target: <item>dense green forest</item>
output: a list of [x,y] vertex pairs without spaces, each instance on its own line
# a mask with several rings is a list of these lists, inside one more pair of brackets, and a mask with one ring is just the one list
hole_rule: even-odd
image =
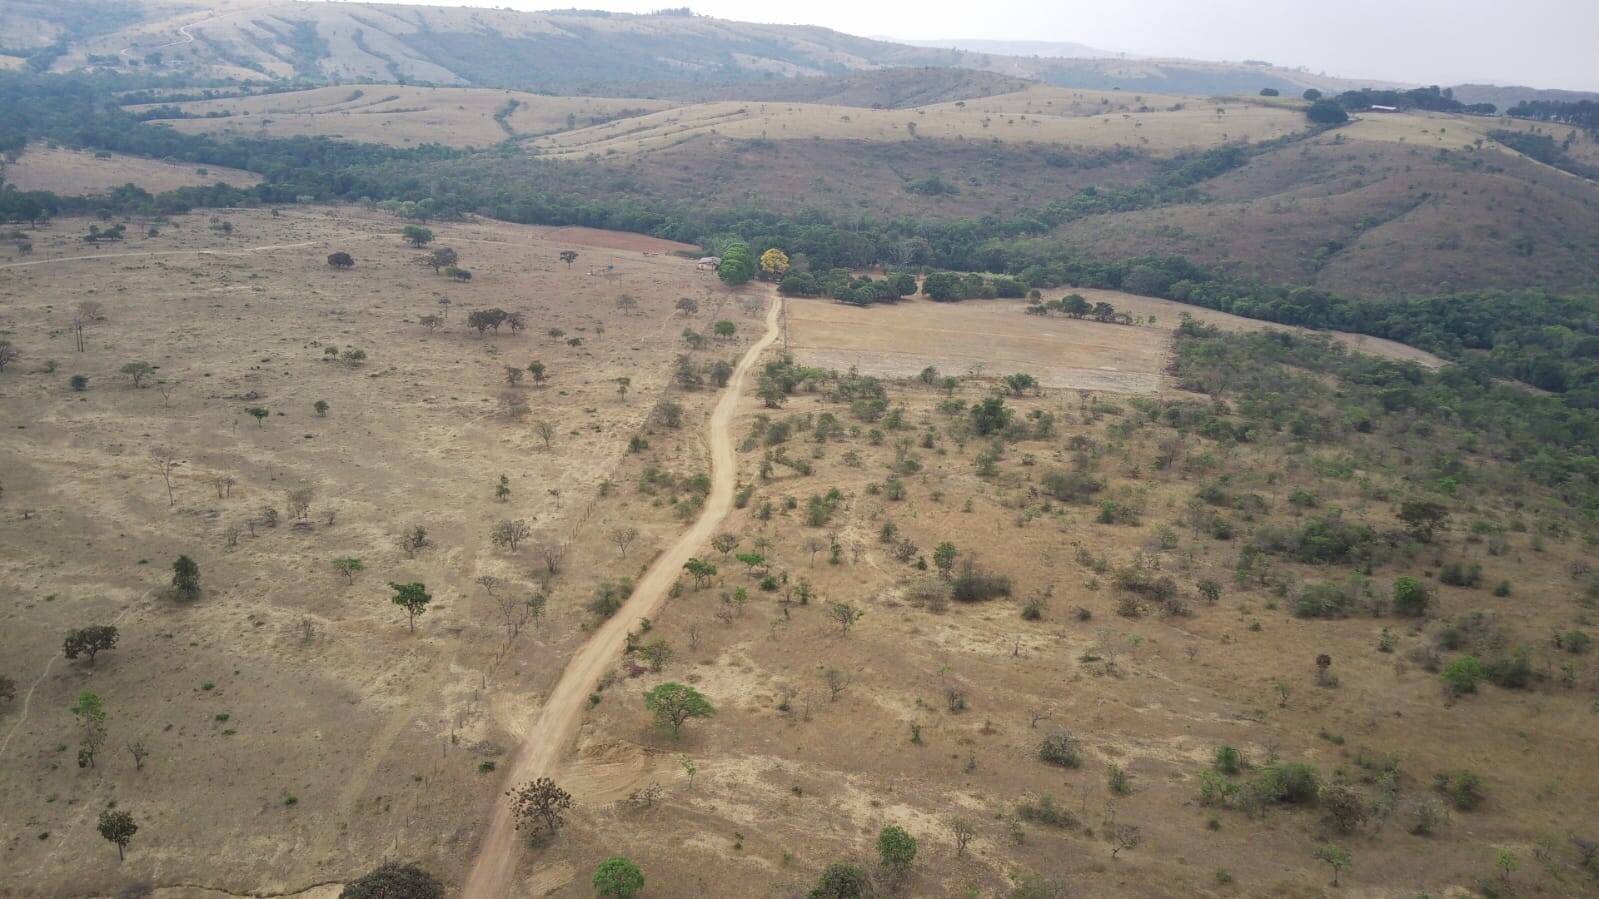
[[[899,277],[875,282],[848,273],[877,265],[933,273],[926,281],[942,299],[1021,295],[1031,290],[1094,286],[1156,296],[1279,323],[1345,330],[1398,340],[1467,364],[1480,377],[1512,378],[1562,395],[1569,410],[1599,410],[1599,300],[1592,296],[1558,296],[1542,291],[1479,291],[1432,297],[1347,298],[1316,288],[1259,283],[1230,276],[1179,256],[1098,260],[1031,241],[1063,223],[1096,214],[1204,201],[1203,182],[1243,165],[1260,148],[1230,145],[1172,160],[1154,178],[1129,187],[1089,188],[1037,208],[972,219],[840,219],[818,211],[754,209],[715,211],[634,199],[588,199],[560,186],[568,163],[537,163],[542,176],[525,180],[481,177],[482,164],[493,158],[436,146],[402,149],[317,138],[227,139],[184,134],[138,121],[115,104],[114,91],[152,85],[108,76],[44,76],[0,72],[0,119],[13,124],[0,138],[0,151],[17,151],[30,140],[246,169],[263,175],[263,184],[245,190],[218,185],[154,195],[129,185],[101,198],[65,198],[41,192],[0,191],[0,218],[29,221],[63,212],[174,213],[197,207],[311,201],[378,201],[407,216],[448,218],[471,212],[525,224],[583,225],[645,233],[719,249],[735,239],[747,243],[754,256],[780,246],[796,262],[787,293],[832,296],[854,303],[887,300],[911,292]],[[953,273],[988,273],[1002,277],[974,280]]]
[[1506,111],[1510,116],[1572,125],[1594,134],[1599,134],[1599,102],[1591,100],[1575,101],[1523,101]]
[[1451,89],[1441,89],[1435,86],[1405,90],[1364,89],[1344,92],[1338,95],[1337,102],[1345,108],[1353,110],[1366,109],[1374,105],[1421,109],[1431,111],[1486,115],[1493,115],[1496,111],[1496,105],[1488,103],[1467,104],[1455,99]]

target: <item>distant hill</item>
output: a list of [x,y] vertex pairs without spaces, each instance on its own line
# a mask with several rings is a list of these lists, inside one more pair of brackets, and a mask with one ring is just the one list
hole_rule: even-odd
[[624,95],[694,102],[708,102],[720,100],[807,103],[873,108],[906,108],[985,97],[1019,91],[1029,83],[1025,80],[991,72],[949,67],[904,67],[869,71],[849,75],[790,78],[765,78],[755,81],[711,85],[689,82],[660,82],[637,85],[618,85]]
[[1030,57],[1094,58],[1124,57],[1128,54],[1096,48],[1075,42],[986,40],[981,39],[910,40],[883,38],[881,39],[918,47],[940,49],[952,49],[984,54]]
[[[203,7],[180,0],[19,0],[0,11],[10,44],[0,50],[58,71],[100,66],[255,81],[390,82],[517,88],[568,94],[636,94],[641,84],[660,94],[686,95],[678,85],[714,86],[795,79],[840,78],[891,68],[961,68],[1076,88],[1193,95],[1254,94],[1267,87],[1295,94],[1311,86],[1327,91],[1373,85],[1258,64],[1127,58],[1073,43],[956,40],[918,45],[859,37],[817,27],[751,23],[672,13],[640,15],[574,10],[524,12],[501,9],[271,0],[212,0]],[[951,87],[945,78],[923,89],[907,80],[826,89],[814,81],[782,93],[763,88],[688,91],[698,98],[810,100],[852,105],[916,105],[940,99]],[[1012,90],[1007,81],[979,88],[969,74],[961,90]]]
[[[1254,95],[1266,87],[1294,96],[1311,87],[1326,92],[1399,85],[1375,80],[1331,77],[1256,61],[1226,62],[1135,57],[1071,42],[958,39],[910,42],[865,38],[818,27],[740,22],[673,12],[643,15],[574,10],[531,12],[489,8],[276,0],[8,0],[0,5],[0,62],[54,72],[100,67],[252,81],[399,83],[513,88],[566,94],[655,95],[697,99],[770,99],[868,106],[909,106],[1014,89],[1012,81],[979,82],[974,75],[889,77],[872,82],[823,82],[891,69],[964,69],[1078,89],[1188,95]],[[1455,91],[1464,102],[1491,102],[1503,109],[1523,99],[1591,97],[1595,94],[1462,84]],[[778,89],[785,79],[803,79]]]
[[1599,92],[1591,92],[1533,88],[1521,86],[1506,86],[1471,84],[1463,84],[1452,87],[1455,98],[1467,104],[1482,103],[1492,103],[1503,111],[1523,101],[1555,101],[1560,102],[1599,101]]

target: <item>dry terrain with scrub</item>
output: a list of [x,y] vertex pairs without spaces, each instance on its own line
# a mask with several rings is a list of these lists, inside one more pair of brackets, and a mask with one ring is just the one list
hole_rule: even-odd
[[[1086,293],[1121,313],[1113,324],[987,300],[848,308],[816,300],[788,300],[781,335],[734,399],[735,508],[704,543],[680,544],[712,493],[706,416],[777,296],[766,284],[729,291],[687,259],[690,248],[636,235],[467,221],[418,226],[359,209],[302,207],[110,222],[63,217],[31,233],[32,252],[0,264],[0,335],[21,351],[1,376],[0,582],[15,597],[0,648],[17,695],[0,708],[7,893],[154,891],[165,898],[270,893],[328,896],[381,861],[409,861],[459,885],[528,747],[554,753],[549,775],[574,801],[551,836],[524,828],[507,858],[517,896],[585,896],[596,863],[622,851],[646,871],[649,895],[803,895],[823,877],[865,878],[908,895],[1052,896],[1064,883],[1102,895],[1323,895],[1333,875],[1356,890],[1444,893],[1475,886],[1577,895],[1593,877],[1590,614],[1597,586],[1584,527],[1548,492],[1516,480],[1497,437],[1465,428],[1443,440],[1434,420],[1344,379],[1350,344],[1393,361],[1440,362],[1389,344],[1325,338],[1103,290]],[[606,623],[629,631],[558,745],[534,725],[568,660]],[[705,697],[675,729],[650,714],[643,696],[678,683]],[[664,596],[632,592],[652,561],[693,553]],[[121,863],[96,824],[120,809],[138,822]],[[196,591],[172,576],[179,556],[198,563]],[[429,595],[414,618],[395,599]]]
[[[718,315],[740,324],[735,338],[708,341],[701,359],[732,357],[759,321],[664,241],[607,232],[462,223],[438,228],[432,245],[410,248],[393,219],[348,210],[235,211],[130,222],[123,241],[83,242],[92,221],[60,219],[32,234],[32,254],[0,262],[0,336],[22,352],[0,379],[0,545],[0,581],[11,595],[0,655],[17,696],[0,707],[6,829],[0,893],[31,896],[191,883],[226,892],[290,891],[351,877],[395,851],[448,875],[467,859],[525,715],[586,631],[594,577],[615,578],[676,532],[678,517],[646,505],[619,516],[604,498],[635,436],[649,440],[657,459],[686,474],[700,468],[700,395],[668,401],[668,379],[685,330],[706,331]],[[88,768],[75,763],[86,726],[68,710],[83,690],[103,698],[105,739]],[[135,814],[140,828],[124,865],[95,833],[96,815],[111,804]],[[68,630],[114,624],[120,639],[93,661],[59,657]],[[389,583],[424,583],[433,600],[410,631]],[[192,600],[173,594],[171,564],[182,554],[199,563],[200,591]],[[453,247],[471,280],[456,280],[417,262],[437,247]],[[472,330],[471,313],[497,308],[522,315],[523,329]],[[624,525],[638,531],[622,564],[609,534]],[[526,530],[515,547],[495,542],[502,521]],[[350,253],[353,269],[329,267],[335,252]],[[400,543],[424,527],[424,546]]]

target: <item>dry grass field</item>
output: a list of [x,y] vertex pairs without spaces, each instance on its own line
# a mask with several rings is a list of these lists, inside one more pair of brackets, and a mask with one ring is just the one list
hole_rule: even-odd
[[[1382,434],[1349,449],[1373,459],[1352,477],[1328,478],[1286,438],[1223,447],[1174,434],[1123,396],[1053,389],[1008,399],[1017,422],[1051,416],[1052,434],[1010,440],[991,473],[981,472],[987,442],[969,435],[946,403],[974,404],[1000,387],[991,376],[959,376],[953,392],[899,379],[884,386],[902,425],[857,419],[832,382],[801,390],[779,409],[745,406],[740,476],[750,495],[724,526],[736,548],[704,547],[720,573],[701,589],[688,581],[639,635],[673,650],[659,674],[638,658],[600,693],[562,774],[589,795],[552,848],[540,851],[525,869],[537,883],[578,882],[554,895],[582,895],[582,873],[621,846],[662,894],[802,896],[826,863],[847,859],[872,870],[879,827],[901,825],[920,843],[906,896],[1042,896],[1035,874],[1091,896],[1466,895],[1476,882],[1497,883],[1496,852],[1519,859],[1511,889],[1578,896],[1591,884],[1573,870],[1565,835],[1593,829],[1595,759],[1582,749],[1592,716],[1592,665],[1579,660],[1576,691],[1551,686],[1451,700],[1417,663],[1441,630],[1476,613],[1536,647],[1535,668],[1565,664],[1545,635],[1573,617],[1567,570],[1588,552],[1580,543],[1515,534],[1487,563],[1490,579],[1515,583],[1514,601],[1428,581],[1437,603],[1427,619],[1299,620],[1287,611],[1300,586],[1356,576],[1338,568],[1284,563],[1291,597],[1231,577],[1240,542],[1213,540],[1182,523],[1202,483],[1261,497],[1265,509],[1238,519],[1245,532],[1304,522],[1286,500],[1297,488],[1373,527],[1394,527],[1390,496],[1406,486],[1378,461],[1386,451],[1424,452],[1426,436]],[[1200,802],[1201,782],[1219,746],[1236,747],[1247,761],[1238,783],[1278,760],[1304,763],[1389,810],[1346,835],[1321,807],[1278,806],[1254,815]],[[1220,600],[1162,616],[1114,585],[1127,568],[1222,585]],[[930,561],[940,541],[1014,582],[1005,598],[954,603]],[[692,684],[717,707],[714,718],[691,721],[678,739],[652,726],[638,694],[661,680]],[[1411,833],[1417,809],[1434,807],[1433,775],[1466,767],[1484,776],[1487,800],[1473,811],[1448,811],[1430,836]],[[1379,594],[1394,575],[1483,552],[1461,526],[1418,557],[1368,571]],[[1101,480],[1104,489],[1089,504],[1055,503],[1039,485],[1045,472],[1075,468]],[[865,310],[854,343],[904,351],[896,321],[918,305]],[[1039,741],[1058,728],[1080,739],[1080,762],[1060,768],[1038,760]],[[1355,861],[1337,890],[1312,853],[1325,840],[1349,849]],[[1141,511],[1133,524],[1098,524],[1094,510],[1104,498]],[[1515,519],[1517,501],[1484,498],[1474,511],[1481,521]],[[826,316],[803,301],[789,305],[790,337]],[[836,602],[865,612],[846,634],[830,612]],[[974,303],[921,311],[926,318],[959,317]],[[1336,677],[1319,685],[1316,656],[1327,653]],[[1154,329],[1117,328],[1136,348]],[[1108,785],[1111,765],[1128,775],[1126,791]],[[954,838],[956,820],[972,830],[964,850]],[[1156,458],[1176,439],[1176,462]],[[842,425],[822,437],[824,416]],[[753,567],[733,556],[759,553]]]
[[[800,364],[893,379],[912,379],[929,364],[944,372],[998,377],[1015,372],[1030,372],[1045,388],[1139,394],[1156,394],[1170,389],[1165,373],[1171,335],[1184,315],[1234,331],[1269,329],[1308,332],[1160,299],[1102,290],[1085,289],[1077,291],[1091,302],[1107,302],[1138,317],[1139,325],[1124,325],[1054,316],[1044,318],[1025,314],[1026,302],[1004,300],[939,303],[917,297],[886,306],[862,308],[820,299],[790,299],[786,311],[786,347]],[[1444,361],[1413,347],[1369,336],[1332,332],[1334,338],[1359,351],[1437,369]]]
[[175,163],[120,154],[34,145],[26,149],[15,162],[0,164],[0,173],[6,181],[21,190],[44,190],[67,196],[88,195],[104,193],[131,182],[154,194],[183,187],[222,183],[237,187],[250,187],[262,179],[253,173],[222,167]]
[[[606,532],[619,524],[595,495],[622,462],[630,436],[649,433],[659,462],[688,473],[698,466],[697,395],[685,399],[685,427],[656,436],[651,414],[664,394],[680,330],[705,327],[728,297],[660,243],[572,231],[555,234],[488,223],[443,226],[436,244],[456,247],[474,280],[455,284],[416,263],[394,220],[346,210],[295,209],[276,216],[257,209],[136,223],[124,245],[91,247],[79,240],[89,222],[63,218],[33,235],[35,251],[0,268],[0,333],[25,354],[0,376],[0,583],[15,600],[4,614],[0,666],[21,694],[0,710],[0,820],[6,820],[0,895],[110,894],[139,885],[193,884],[224,892],[292,892],[355,875],[388,855],[418,856],[447,877],[465,863],[500,784],[492,765],[514,746],[525,714],[584,633],[591,575],[617,567]],[[544,616],[509,644],[497,598],[525,599],[538,589],[544,545],[565,548]],[[67,709],[81,689],[104,697],[109,738],[92,769],[74,764],[80,727]],[[122,639],[91,666],[58,657],[68,628],[115,623]],[[95,815],[111,803],[135,813],[141,829],[124,865],[94,831]],[[643,532],[631,554],[643,560],[679,526],[667,509],[629,509],[625,521]],[[477,335],[464,325],[468,312],[491,305],[525,312],[528,330]],[[410,633],[386,583],[424,581],[435,600]],[[170,595],[171,563],[181,553],[199,561],[203,593],[191,602]],[[490,543],[492,525],[520,518],[532,533],[515,553]],[[69,323],[80,301],[102,304],[77,353]],[[547,383],[506,387],[505,366],[547,365]],[[395,541],[411,525],[425,526],[431,545],[410,557]],[[365,569],[348,580],[331,566],[336,557],[360,558]],[[137,360],[155,367],[139,388],[120,369]],[[330,270],[324,258],[341,249],[355,256],[354,270]],[[312,490],[304,519],[291,513],[289,492]],[[171,496],[152,452],[171,449]],[[689,319],[673,308],[679,296],[697,297],[702,312]],[[521,421],[506,418],[505,393],[530,406]],[[151,754],[138,771],[125,746],[143,741]],[[448,323],[431,332],[419,318],[448,311]],[[581,254],[570,268],[556,257],[567,248]],[[496,502],[501,474],[512,492]],[[213,894],[167,888],[162,896]]]
[[[1164,155],[1240,140],[1265,140],[1300,131],[1305,123],[1296,109],[1234,100],[1218,102],[1193,97],[1141,96],[1030,85],[1019,91],[903,109],[872,109],[846,105],[727,100],[685,104],[638,98],[556,97],[487,89],[356,84],[250,97],[192,101],[174,105],[190,117],[166,122],[184,132],[272,135],[321,135],[404,146],[434,140],[457,146],[486,146],[511,137],[523,139],[543,156],[566,158],[654,152],[711,134],[734,139],[906,141],[918,138],[1072,145],[1091,148],[1129,146]],[[519,104],[499,122],[494,118],[513,100]]]
[[1267,140],[1304,129],[1303,116],[1289,109],[1237,102],[1218,106],[1195,98],[1148,97],[1147,112],[1109,108],[1109,96],[1043,87],[1031,87],[1013,94],[899,110],[880,110],[795,103],[719,102],[695,104],[533,140],[531,147],[556,158],[636,154],[665,149],[705,134],[748,139],[792,140],[799,139],[897,141],[931,138],[1070,145],[1095,148],[1126,146],[1163,154],[1243,140]]
[[[673,370],[737,358],[761,331],[769,287],[730,293],[650,237],[472,222],[433,226],[475,276],[457,284],[418,264],[393,219],[355,210],[303,208],[133,222],[123,246],[84,245],[85,220],[61,219],[34,235],[34,254],[0,264],[0,333],[26,354],[0,375],[0,512],[0,584],[11,596],[0,656],[21,694],[0,711],[0,817],[9,821],[0,894],[38,896],[152,892],[163,899],[270,893],[322,898],[382,860],[414,861],[459,887],[517,758],[536,750],[577,803],[556,838],[506,857],[516,896],[584,896],[597,861],[623,851],[645,868],[649,895],[801,896],[829,861],[868,861],[879,827],[899,824],[920,842],[905,896],[1005,896],[1056,877],[1093,896],[1334,895],[1312,850],[1332,839],[1354,854],[1341,894],[1449,894],[1495,875],[1496,852],[1520,860],[1510,883],[1556,896],[1581,892],[1564,836],[1588,832],[1594,802],[1589,657],[1561,654],[1547,636],[1588,622],[1570,598],[1588,550],[1568,533],[1526,527],[1546,498],[1479,491],[1436,542],[1362,572],[1277,560],[1268,581],[1231,577],[1241,546],[1260,530],[1307,521],[1297,490],[1359,522],[1389,529],[1407,482],[1395,460],[1429,453],[1429,435],[1388,426],[1322,452],[1275,432],[1227,445],[1170,428],[1153,398],[1226,409],[1169,388],[1163,371],[1178,304],[1092,291],[1153,324],[1123,327],[1025,315],[1016,302],[909,303],[861,310],[810,300],[787,305],[786,338],[799,363],[883,373],[883,382],[811,371],[779,408],[766,408],[747,382],[731,408],[737,487],[727,521],[699,519],[713,453],[704,424],[719,391],[687,388]],[[1304,762],[1386,810],[1347,835],[1318,807],[1273,806],[1254,814],[1200,802],[1201,776],[1222,744],[1247,759],[1239,784],[1278,761]],[[1331,581],[1381,597],[1392,578],[1463,558],[1515,586],[1512,600],[1428,580],[1435,604],[1426,618],[1298,619],[1288,612],[1304,586]],[[1534,688],[1447,698],[1425,658],[1444,630],[1469,625],[1533,647]],[[549,728],[535,727],[568,660],[627,629],[658,653],[600,658],[591,697]],[[693,684],[718,710],[675,737],[650,725],[639,694],[664,680]],[[1483,777],[1481,807],[1449,812],[1429,836],[1410,833],[1438,774],[1466,767]],[[943,542],[1011,586],[988,602],[951,601],[932,548]],[[1016,426],[997,455],[965,412],[1020,369],[1044,384],[1006,397]],[[609,622],[591,609],[625,578],[668,583],[683,552],[717,564],[705,585],[683,576],[664,596],[644,585]],[[89,769],[74,763],[83,728],[67,709],[84,689],[104,698],[108,740]],[[122,639],[92,664],[57,654],[68,628],[115,623]],[[1259,503],[1216,510],[1237,532],[1219,540],[1196,524],[1196,490],[1208,484]],[[1164,614],[1120,588],[1126,571],[1174,577],[1184,608]],[[93,832],[96,815],[114,804],[141,824],[124,862]],[[478,334],[464,327],[469,312],[493,306],[526,312],[526,331]],[[411,632],[388,582],[423,581],[435,599]],[[1099,482],[1091,502],[1054,499],[1044,475],[1071,468]],[[191,601],[173,596],[168,565],[181,553],[199,561],[203,592]],[[1074,768],[1041,763],[1038,741],[1064,727],[1080,741]],[[731,320],[736,334],[688,351],[680,332]],[[531,532],[514,551],[489,539],[496,522],[522,519]],[[513,637],[505,615],[538,593],[548,604]],[[547,383],[507,385],[505,366],[546,363]],[[83,300],[101,303],[77,352],[71,319]],[[955,379],[947,388],[909,378],[930,363]],[[396,540],[419,524],[430,542],[413,555]],[[866,613],[846,634],[833,614],[839,602]],[[1245,329],[1260,325],[1196,309],[1196,318]],[[1214,603],[1192,594],[1206,578],[1221,585]],[[324,264],[335,250],[353,254],[352,271]],[[1318,684],[1317,655],[1329,655],[1334,680]],[[348,578],[332,567],[337,557],[363,561]],[[1101,524],[1104,500],[1132,513]],[[136,387],[124,364],[155,366]],[[700,543],[720,530],[737,546]]]
[[[193,101],[174,105],[186,114],[202,118],[168,120],[167,125],[188,133],[217,133],[246,136],[321,136],[401,146],[435,142],[457,147],[494,145],[512,137],[536,136],[667,108],[671,104],[658,100],[547,96],[518,91],[442,87],[436,88],[383,84],[354,84],[248,97]],[[150,108],[133,106],[132,111]]]

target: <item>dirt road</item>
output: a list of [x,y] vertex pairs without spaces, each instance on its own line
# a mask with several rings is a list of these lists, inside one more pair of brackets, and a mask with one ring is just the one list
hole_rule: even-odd
[[[709,442],[712,459],[712,490],[697,521],[654,561],[619,612],[605,622],[573,656],[539,713],[539,717],[521,746],[504,782],[505,789],[548,774],[573,739],[588,696],[597,681],[617,662],[628,631],[640,617],[651,617],[681,572],[682,566],[709,539],[731,508],[737,477],[731,424],[750,372],[762,353],[778,339],[782,304],[774,293],[766,320],[766,334],[745,352],[709,419]],[[468,899],[499,899],[509,895],[519,854],[517,835],[508,802],[499,797],[461,894]]]

